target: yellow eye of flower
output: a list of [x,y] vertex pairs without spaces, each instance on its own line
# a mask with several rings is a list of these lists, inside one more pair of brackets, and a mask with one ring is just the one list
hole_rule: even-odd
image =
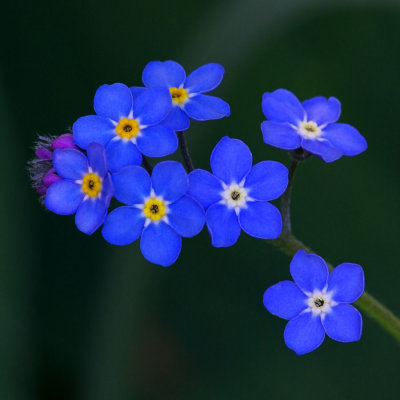
[[298,129],[299,133],[304,137],[308,139],[316,139],[320,137],[322,133],[321,128],[313,121],[304,121],[299,124]]
[[172,101],[176,104],[181,104],[185,102],[188,97],[188,93],[186,89],[182,88],[179,88],[173,87],[169,89],[172,97]]
[[82,184],[82,189],[84,193],[91,197],[97,197],[100,192],[101,192],[102,184],[101,179],[97,174],[93,173],[88,173],[83,177]]
[[115,129],[117,133],[121,138],[130,139],[136,136],[139,132],[139,126],[138,122],[134,119],[122,118],[119,122]]
[[161,219],[166,213],[166,209],[165,205],[163,201],[155,198],[150,198],[145,202],[143,211],[146,217],[147,218],[151,219],[153,221],[157,221]]

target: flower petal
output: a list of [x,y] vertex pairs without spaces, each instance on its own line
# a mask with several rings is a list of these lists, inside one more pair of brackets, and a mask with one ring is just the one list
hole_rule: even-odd
[[133,102],[135,102],[136,98],[140,95],[144,93],[147,89],[146,87],[130,87],[131,93],[133,98]]
[[349,304],[340,304],[331,308],[331,312],[327,313],[323,319],[322,323],[328,336],[332,339],[341,342],[350,342],[357,341],[361,338],[362,330],[362,317],[358,310]]
[[121,83],[115,83],[110,85],[104,84],[97,89],[94,99],[94,107],[96,114],[106,117],[118,122],[122,118],[128,117],[132,110],[133,102],[132,94],[128,86]]
[[151,176],[153,189],[158,196],[162,196],[166,201],[172,202],[176,201],[186,193],[188,186],[188,178],[185,170],[181,163],[174,161],[165,161],[157,164],[154,168]]
[[177,259],[181,251],[182,241],[181,237],[169,226],[165,222],[161,221],[159,224],[152,223],[143,231],[140,243],[140,247],[143,255],[148,261],[162,266],[167,267],[174,263]]
[[140,124],[148,126],[154,125],[162,121],[167,116],[171,109],[172,103],[171,94],[167,88],[152,88],[145,91],[136,98],[133,111],[134,118],[140,121]]
[[246,144],[240,140],[230,138],[225,135],[217,144],[213,150],[211,155],[210,162],[213,173],[227,184],[230,184],[234,182],[239,183],[245,178],[250,171],[252,166],[252,153]]
[[145,221],[141,210],[133,207],[119,207],[113,210],[107,217],[104,222],[104,225],[102,230],[102,234],[105,240],[110,243],[116,245],[127,245],[138,239],[142,233]]
[[325,261],[317,255],[313,254],[308,254],[303,250],[299,250],[294,256],[290,265],[290,272],[296,284],[305,292],[311,293],[315,290],[322,290],[325,286],[327,282],[329,272]]
[[157,125],[146,128],[141,131],[141,135],[137,139],[137,146],[141,153],[147,156],[152,157],[163,157],[169,155],[173,153],[177,150],[178,144],[178,140],[175,132],[169,126],[165,125]]
[[303,139],[301,145],[302,148],[307,151],[322,158],[325,162],[329,163],[337,160],[343,155],[342,151],[337,148],[325,138],[319,140],[307,139]]
[[90,167],[92,168],[92,170],[100,176],[103,177],[107,174],[108,170],[106,154],[105,147],[101,144],[94,142],[88,145],[87,151],[87,155]]
[[102,185],[102,191],[101,196],[104,201],[107,209],[109,205],[114,193],[114,187],[110,173],[107,173],[103,180]]
[[190,197],[185,195],[175,202],[169,205],[168,223],[180,236],[187,237],[192,237],[200,233],[204,226],[205,222],[205,212],[201,205],[196,201]]
[[128,166],[113,174],[112,178],[114,186],[115,198],[121,202],[128,205],[142,204],[144,202],[145,198],[149,196],[151,191],[151,179],[147,171],[143,168],[139,166]]
[[164,62],[158,61],[153,61],[148,63],[144,68],[142,76],[142,80],[145,86],[150,88],[153,87],[179,87],[184,81],[186,76],[185,71],[181,65],[174,61],[169,60]]
[[328,279],[328,291],[333,291],[333,299],[338,302],[351,303],[356,301],[361,296],[364,291],[365,284],[364,281],[364,273],[362,268],[360,265],[351,263],[344,263],[337,266],[331,273]]
[[284,339],[287,346],[299,355],[302,355],[311,352],[320,346],[324,340],[325,336],[325,332],[321,322],[321,318],[319,316],[315,316],[310,312],[305,312],[288,322],[285,328],[284,335]]
[[334,97],[327,98],[320,96],[312,98],[302,102],[303,107],[307,114],[307,120],[316,122],[317,125],[327,124],[336,122],[339,118],[341,113],[341,104],[339,100]]
[[166,118],[162,123],[170,127],[175,131],[183,131],[188,129],[190,125],[190,120],[188,116],[186,114],[179,106],[175,106],[173,105],[170,112]]
[[78,180],[82,178],[88,171],[88,164],[86,156],[80,151],[75,149],[56,149],[53,154],[53,165],[58,175],[66,179],[73,180]]
[[250,172],[246,178],[245,185],[246,188],[250,197],[257,200],[268,201],[273,200],[281,196],[286,190],[288,183],[288,169],[281,163],[274,161],[263,161],[253,166]]
[[64,134],[59,136],[52,142],[52,146],[53,150],[57,149],[72,148],[76,148],[76,147],[73,141],[73,135],[71,134]]
[[71,215],[75,213],[78,207],[84,198],[84,194],[81,189],[80,185],[70,181],[62,180],[52,184],[48,189],[46,195],[44,202],[45,206],[51,211],[57,214],[62,215]]
[[236,243],[240,235],[241,230],[236,213],[235,213],[234,209],[227,208],[224,204],[214,204],[207,209],[206,218],[207,227],[211,236],[213,247],[226,247],[231,246]]
[[263,139],[266,144],[279,148],[287,150],[293,150],[300,147],[301,141],[301,137],[292,127],[285,123],[280,123],[269,121],[264,121],[261,125],[262,135],[263,133]]
[[221,99],[217,97],[199,94],[189,99],[184,105],[184,109],[189,117],[195,120],[202,121],[218,119],[230,116],[230,107],[228,103]]
[[73,132],[73,137],[74,143],[82,149],[86,149],[88,145],[92,142],[97,142],[106,145],[110,140],[116,136],[115,127],[111,120],[107,118],[94,115],[90,115],[79,118],[74,124],[72,128]]
[[267,119],[276,122],[287,122],[297,126],[299,122],[304,120],[305,112],[298,98],[291,92],[285,89],[279,89],[272,92],[267,92],[263,94],[262,103],[262,109]]
[[264,293],[263,300],[264,305],[268,311],[272,314],[284,319],[291,319],[295,317],[307,308],[307,296],[299,289],[297,285],[290,281],[282,281],[268,288]]
[[196,169],[189,174],[189,183],[188,194],[197,200],[206,209],[211,205],[215,203],[220,201],[222,197],[223,188],[220,180],[213,175],[209,172],[205,170],[200,169]]
[[109,170],[112,172],[116,172],[125,167],[131,165],[140,165],[142,162],[142,156],[138,149],[136,145],[130,141],[117,138],[115,140],[111,140],[106,147],[106,152],[108,163]]
[[224,68],[219,64],[213,63],[209,63],[198,68],[189,75],[186,80],[184,87],[189,90],[190,93],[202,93],[210,91],[214,89],[219,85],[223,78],[224,72]]
[[75,217],[75,223],[78,229],[82,232],[89,235],[93,234],[101,225],[104,221],[107,214],[107,208],[104,201],[97,199],[93,200],[91,199],[87,199],[81,203],[77,210]]
[[357,129],[348,124],[336,123],[337,124],[332,124],[323,129],[324,137],[325,137],[346,156],[354,156],[359,154],[367,149],[367,143],[364,137],[359,133]]
[[248,234],[254,237],[262,239],[275,239],[279,237],[282,229],[282,218],[279,210],[273,205],[267,202],[262,202],[257,201],[253,202],[248,202],[246,207],[241,209],[239,215],[239,222],[242,229]]

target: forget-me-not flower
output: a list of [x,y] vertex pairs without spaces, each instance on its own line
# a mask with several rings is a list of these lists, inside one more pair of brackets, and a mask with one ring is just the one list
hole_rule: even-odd
[[357,341],[361,338],[362,328],[362,317],[358,310],[349,304],[356,301],[362,294],[364,290],[364,273],[361,266],[353,263],[344,263],[339,265],[329,274],[327,265],[322,258],[314,254],[308,254],[303,250],[299,250],[292,259],[290,266],[290,271],[294,281],[283,281],[267,289],[263,297],[264,304],[268,311],[281,318],[289,320],[284,331],[284,338],[286,345],[300,355],[311,352],[320,346],[324,340],[326,334],[331,338],[340,342],[350,342]]
[[147,88],[161,87],[168,88],[172,102],[172,108],[170,113],[164,122],[177,131],[182,131],[188,129],[190,122],[189,118],[200,121],[219,119],[230,115],[230,107],[226,102],[219,98],[203,94],[216,88],[222,80],[224,73],[224,69],[221,65],[214,63],[209,63],[198,68],[187,77],[184,69],[179,63],[169,60],[164,62],[158,61],[153,61],[147,64],[142,75],[142,81]]
[[55,150],[53,154],[53,163],[55,171],[62,179],[54,183],[48,188],[44,202],[45,206],[51,211],[57,214],[64,215],[71,215],[76,213],[75,218],[76,225],[80,231],[90,235],[100,227],[106,217],[107,211],[113,192],[113,188],[111,178],[108,170],[105,150],[103,145],[96,143],[91,143],[87,148],[87,158],[80,150],[68,148]]
[[206,223],[212,239],[212,245],[216,247],[226,247],[235,244],[239,237],[242,230],[253,237],[267,239],[275,239],[281,234],[282,220],[279,210],[268,202],[282,195],[288,185],[288,169],[279,162],[269,161],[264,161],[252,166],[252,155],[247,145],[240,140],[224,137],[218,143],[211,154],[210,163],[213,174],[200,168],[189,174],[189,194],[199,201],[206,210]]
[[338,99],[334,98],[316,97],[306,100],[301,103],[295,95],[286,89],[279,89],[272,92],[264,93],[262,101],[262,109],[268,120],[263,122],[261,126],[264,142],[272,146],[288,150],[300,148],[320,157],[326,162],[332,162],[343,156],[355,156],[366,150],[367,146],[366,140],[353,126],[342,123],[337,123],[341,113],[341,105]]
[[128,165],[140,165],[142,161],[142,154],[151,157],[164,157],[176,151],[178,142],[175,132],[168,126],[161,123],[171,110],[172,103],[169,91],[164,88],[156,88],[144,91],[139,94],[130,90],[126,85],[119,83],[102,85],[97,89],[94,99],[94,109],[97,115],[90,115],[79,118],[73,125],[74,142],[80,147],[84,149],[92,142],[102,143],[106,148],[108,163],[111,172],[115,172]]
[[182,165],[175,161],[163,161],[154,167],[151,177],[144,168],[137,166],[129,166],[112,175],[116,199],[127,205],[115,209],[107,216],[102,231],[103,237],[110,243],[116,245],[127,245],[141,237],[140,246],[143,256],[149,261],[166,267],[174,263],[180,254],[182,243],[181,237],[192,237],[196,235],[202,230],[205,220],[204,211],[199,203],[187,195],[188,181],[188,176]]

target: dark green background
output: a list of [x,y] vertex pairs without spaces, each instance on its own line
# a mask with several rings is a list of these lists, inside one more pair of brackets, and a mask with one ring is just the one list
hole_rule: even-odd
[[293,201],[293,225],[295,233],[318,253],[335,264],[347,261],[360,263],[365,269],[367,289],[399,315],[400,311],[398,250],[399,236],[398,190],[400,59],[400,2],[377,1],[183,1],[16,1],[2,9],[0,89],[2,194],[1,203],[0,334],[0,398],[6,400],[35,399],[53,400],[198,399],[394,399],[399,390],[399,345],[372,320],[364,317],[363,339],[358,343],[340,344],[327,339],[320,349],[300,358],[283,345],[284,321],[270,315],[262,306],[262,294],[267,287],[289,277],[289,259],[267,243],[243,235],[236,246],[226,249],[213,249],[206,231],[194,239],[184,241],[183,252],[176,264],[166,270],[143,260],[137,243],[120,249],[107,244],[98,232],[90,238],[76,230],[72,217],[59,217],[43,210],[30,186],[25,164],[33,155],[32,147],[37,134],[62,134],[78,117],[92,112],[92,101],[96,88],[103,83],[123,82],[129,85],[140,85],[141,72],[147,61],[171,59],[181,62],[188,72],[207,62],[221,62],[227,71],[217,93],[231,104],[232,116],[228,119],[192,124],[187,136],[196,166],[209,168],[209,153],[223,134],[239,138],[250,145],[256,161],[271,159],[289,163],[286,152],[264,145],[260,130],[262,93],[282,87],[290,89],[303,99],[317,95],[336,96],[342,101],[342,121],[355,125],[367,139],[370,148],[363,155],[327,164],[313,158],[301,166],[295,183]]

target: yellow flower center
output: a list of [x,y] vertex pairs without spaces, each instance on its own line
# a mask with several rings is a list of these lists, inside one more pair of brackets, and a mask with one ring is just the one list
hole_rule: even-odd
[[313,121],[304,121],[299,124],[298,129],[300,134],[304,137],[308,139],[316,139],[320,137],[322,133],[321,128]]
[[172,101],[176,104],[181,104],[185,102],[188,97],[188,93],[186,89],[182,88],[179,88],[173,87],[169,89],[172,97]]
[[166,209],[165,205],[163,201],[156,198],[150,198],[145,202],[143,211],[146,217],[147,218],[151,219],[153,221],[157,221],[161,219],[166,213]]
[[97,174],[93,173],[88,173],[83,177],[82,184],[82,189],[84,193],[91,197],[97,197],[100,192],[101,192],[102,184],[101,179]]
[[116,129],[117,134],[122,138],[126,139],[130,139],[136,136],[139,132],[139,123],[134,119],[122,118],[119,122],[115,129]]

